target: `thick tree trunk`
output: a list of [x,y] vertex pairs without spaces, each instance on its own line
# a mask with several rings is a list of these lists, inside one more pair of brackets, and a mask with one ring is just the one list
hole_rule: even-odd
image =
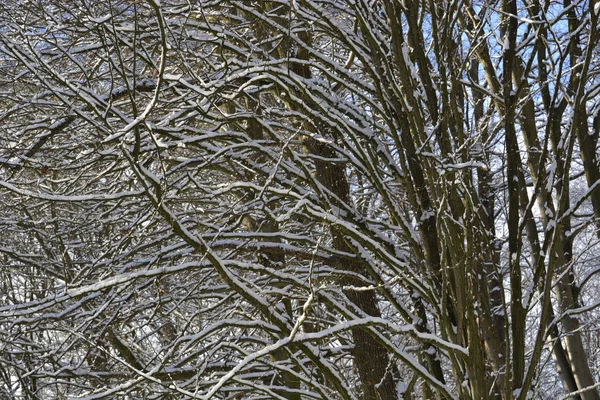
[[572,286],[569,281],[568,274],[564,274],[557,286],[556,292],[560,310],[564,314],[561,320],[565,335],[565,343],[570,365],[578,390],[590,389],[578,394],[582,400],[596,400],[600,399],[597,389],[593,387],[595,381],[591,373],[587,360],[587,356],[583,344],[581,335],[579,330],[580,326],[578,319],[574,316],[570,315],[568,312],[576,307],[575,301],[572,290]]
[[[352,352],[360,379],[363,399],[397,400],[396,387],[396,381],[398,374],[394,359],[390,358],[387,349],[370,334],[367,329],[355,328],[351,330],[354,341]],[[341,204],[333,198],[327,199],[334,203],[334,207],[344,208],[344,205],[350,205],[349,186],[346,178],[344,165],[326,160],[335,158],[335,153],[327,145],[312,138],[306,138],[305,143],[308,153],[317,156],[315,162],[315,178],[341,202]],[[375,291],[359,291],[350,289],[344,291],[351,303],[367,316],[381,317],[381,316]],[[353,251],[338,228],[332,227],[331,232],[334,249],[342,251],[352,253]],[[365,273],[365,268],[360,261],[340,261],[334,266],[358,274]],[[364,286],[364,281],[353,277],[348,277],[341,282],[342,286],[358,287]]]

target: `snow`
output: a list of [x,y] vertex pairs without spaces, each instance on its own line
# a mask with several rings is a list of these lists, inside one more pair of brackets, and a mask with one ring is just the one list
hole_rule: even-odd
[[162,77],[166,80],[178,81],[182,79],[183,78],[183,74],[173,74],[165,73]]
[[101,17],[94,17],[88,16],[86,19],[91,22],[98,24],[102,24],[106,22],[112,18],[114,16],[111,14],[107,14]]
[[[0,164],[0,203],[7,211],[0,221],[0,251],[13,293],[2,294],[2,344],[27,349],[28,330],[44,329],[28,373],[61,379],[69,372],[96,373],[85,366],[86,347],[78,347],[77,329],[112,327],[148,370],[136,371],[115,351],[109,353],[132,378],[116,379],[96,393],[82,376],[70,377],[81,398],[107,397],[153,385],[189,398],[225,397],[235,388],[251,388],[267,398],[278,384],[258,375],[265,369],[296,374],[306,386],[316,385],[312,397],[355,398],[360,383],[349,347],[358,328],[382,344],[406,374],[396,381],[398,394],[410,391],[409,380],[430,381],[443,398],[472,383],[461,367],[469,352],[452,337],[465,327],[439,323],[447,307],[449,275],[470,261],[471,243],[450,255],[445,224],[490,239],[475,257],[503,275],[507,263],[528,265],[532,256],[526,243],[519,253],[504,252],[506,180],[504,165],[501,98],[490,81],[452,81],[466,98],[464,104],[452,104],[463,114],[434,122],[428,112],[424,83],[440,98],[448,88],[435,86],[450,77],[438,75],[443,62],[429,32],[429,10],[422,10],[423,34],[424,43],[403,40],[398,48],[390,48],[390,22],[378,2],[294,3],[288,19],[284,2],[268,13],[244,1],[231,2],[232,9],[208,1],[203,8],[150,1],[135,22],[128,11],[113,16],[99,3],[97,15],[88,18],[78,9],[79,30],[60,14],[47,15],[58,20],[40,28],[8,24],[0,36],[12,85],[24,90],[6,94]],[[570,220],[576,247],[572,267],[585,284],[599,272],[588,266],[596,253],[590,198],[600,183],[589,185],[580,177],[574,179],[567,212],[556,216],[550,200],[543,204],[538,241],[548,243],[550,230]],[[565,133],[558,145],[569,151],[572,105],[579,97],[593,99],[600,87],[592,82],[576,97],[561,88],[571,69],[556,77],[557,54],[547,59],[549,85],[556,89],[554,104],[568,103],[562,122]],[[477,219],[479,174],[490,165],[495,205],[489,225]],[[343,164],[350,193],[339,194],[318,177],[317,165]],[[494,59],[490,67],[501,76],[501,51],[509,52],[509,39],[490,30],[482,36]],[[453,219],[442,180],[451,175],[468,212]],[[193,364],[199,372],[187,382],[157,382],[151,371],[179,371]],[[467,33],[451,30],[461,47],[456,54],[465,69],[478,50]],[[368,316],[352,304],[352,296],[374,294],[383,317]],[[423,364],[421,351],[440,359],[450,384],[439,383]],[[539,183],[556,200],[557,165],[551,148],[545,161],[549,180]],[[425,221],[438,222],[436,236],[439,254],[428,254],[422,227]],[[475,92],[483,96],[487,132],[479,132],[472,118]],[[469,294],[470,306],[508,319],[504,308]],[[405,160],[413,156],[425,175],[424,187],[416,187]],[[423,49],[434,83],[424,82],[423,71],[410,60]],[[451,136],[451,154],[442,154],[436,133],[443,125]],[[315,365],[334,380],[341,385],[332,390],[310,373]],[[523,270],[525,298],[534,298],[537,292],[528,268]],[[535,104],[539,138],[547,140],[543,122],[549,112]],[[306,137],[333,152],[302,153]],[[174,340],[157,330],[169,320],[178,323]],[[202,363],[213,361],[223,369],[205,376]],[[494,296],[511,298],[508,285],[491,288]],[[254,31],[255,23],[274,31],[263,39]],[[537,82],[538,61],[532,57],[530,82]],[[276,52],[288,48],[305,50],[307,57]],[[270,356],[285,349],[290,360],[272,361]],[[418,154],[409,154],[406,140],[415,138]],[[261,126],[260,136],[248,133],[250,121]],[[584,172],[575,151],[572,173]],[[447,19],[460,27],[461,8]],[[487,30],[500,14],[489,8]],[[462,144],[459,137],[451,128],[470,130]],[[293,65],[308,67],[308,76],[294,72]],[[420,202],[421,190],[431,197],[427,208]],[[449,128],[444,124],[463,118],[464,124]],[[400,76],[397,69],[404,62],[409,76]],[[537,316],[535,297],[527,318]],[[535,100],[539,87],[524,88]],[[423,303],[425,317],[410,307]],[[414,324],[423,323],[432,331],[420,332]],[[441,266],[426,263],[440,254]],[[473,268],[466,276],[487,277]],[[159,73],[150,80],[152,68],[160,63]],[[487,250],[500,257],[493,266]],[[547,365],[531,365],[546,374]],[[410,112],[405,122],[396,112]],[[519,55],[532,43],[526,38]],[[357,278],[350,285],[341,276]],[[307,321],[321,323],[307,330]],[[525,397],[526,387],[513,395]],[[548,41],[550,51],[559,43]]]
[[69,202],[98,201],[115,200],[130,197],[136,197],[144,193],[142,191],[128,191],[113,193],[104,193],[80,195],[60,195],[42,192],[34,192],[25,189],[21,189],[14,185],[6,181],[0,180],[0,186],[5,188],[13,192],[27,197],[46,200],[50,201]]

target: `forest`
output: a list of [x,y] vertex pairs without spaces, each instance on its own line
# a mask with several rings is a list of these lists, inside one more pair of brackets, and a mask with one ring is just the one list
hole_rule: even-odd
[[594,0],[0,0],[0,400],[178,399],[387,400],[406,399],[600,399],[600,25],[600,1]]

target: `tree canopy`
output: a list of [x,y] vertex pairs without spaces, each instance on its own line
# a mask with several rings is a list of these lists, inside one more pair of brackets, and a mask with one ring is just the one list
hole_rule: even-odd
[[599,268],[600,246],[600,96],[599,4],[591,0],[470,1],[408,0],[2,0],[0,10],[0,397],[18,399],[531,399],[600,399]]

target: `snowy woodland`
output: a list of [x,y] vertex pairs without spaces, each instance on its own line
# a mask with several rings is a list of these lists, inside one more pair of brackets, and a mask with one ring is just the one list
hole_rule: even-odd
[[600,399],[600,39],[597,0],[0,0],[0,399],[284,399],[396,400],[401,399]]

